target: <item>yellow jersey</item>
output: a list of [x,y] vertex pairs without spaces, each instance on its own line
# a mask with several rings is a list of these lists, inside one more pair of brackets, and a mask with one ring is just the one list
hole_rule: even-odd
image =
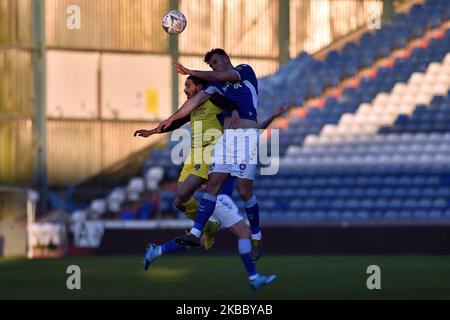
[[[208,100],[195,109],[191,114],[190,118],[190,122],[192,127],[191,140],[191,147],[194,148],[204,147],[211,144],[215,143],[218,137],[217,135],[219,130],[221,135],[224,129],[223,126],[217,118],[217,115],[224,110],[214,104],[209,100]],[[209,129],[210,132],[206,133]],[[216,129],[211,131],[210,129]]]

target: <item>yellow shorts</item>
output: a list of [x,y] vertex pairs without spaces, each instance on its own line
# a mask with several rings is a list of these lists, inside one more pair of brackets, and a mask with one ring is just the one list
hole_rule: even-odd
[[190,154],[185,161],[184,165],[179,178],[178,182],[182,182],[186,180],[189,175],[194,175],[202,178],[206,180],[208,179],[208,172],[210,164],[211,156],[211,152],[208,152],[213,149],[210,146],[206,152],[204,147],[202,148],[191,148]]

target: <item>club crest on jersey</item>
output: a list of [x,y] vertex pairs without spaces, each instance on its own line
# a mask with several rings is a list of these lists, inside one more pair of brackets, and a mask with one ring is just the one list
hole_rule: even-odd
[[194,167],[195,172],[196,171],[200,170],[201,165],[199,164],[195,164]]
[[233,84],[232,83],[228,81],[229,82],[226,82],[224,86],[222,88],[224,92],[226,92],[229,86]]

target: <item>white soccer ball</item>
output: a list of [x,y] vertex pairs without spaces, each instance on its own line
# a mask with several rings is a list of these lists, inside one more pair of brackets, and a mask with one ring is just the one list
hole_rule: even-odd
[[187,25],[187,20],[183,13],[178,10],[171,10],[165,14],[162,21],[162,25],[165,31],[171,35],[175,35],[179,34],[184,31]]

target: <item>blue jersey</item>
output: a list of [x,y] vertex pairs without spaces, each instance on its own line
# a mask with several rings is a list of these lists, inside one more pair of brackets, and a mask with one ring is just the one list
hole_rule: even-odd
[[[258,95],[258,82],[255,74],[253,70],[249,65],[243,64],[237,66],[233,69],[239,76],[240,80],[236,82],[226,81],[228,82],[209,82],[203,90],[206,93],[210,95],[217,93],[222,95],[234,102],[237,108],[240,118],[257,121]],[[218,118],[223,124],[223,117],[231,115],[231,111],[225,110]]]
[[231,199],[233,192],[234,188],[236,179],[235,177],[230,177],[223,185],[219,192],[220,195],[228,195]]

